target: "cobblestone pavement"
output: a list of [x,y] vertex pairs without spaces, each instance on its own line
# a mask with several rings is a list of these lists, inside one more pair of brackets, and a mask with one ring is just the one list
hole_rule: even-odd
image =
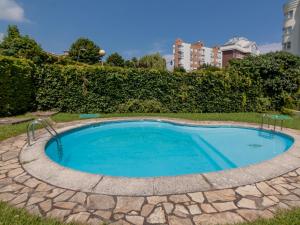
[[219,224],[232,223],[255,220],[260,217],[267,218],[271,218],[277,209],[287,209],[300,206],[300,169],[288,173],[279,177],[270,180],[236,188],[193,193],[189,193],[177,195],[132,197],[133,196],[113,196],[89,193],[55,187],[33,177],[25,171],[19,161],[19,154],[21,150],[26,144],[26,135],[21,135],[1,142],[0,147],[0,200],[6,202],[15,207],[27,209],[30,213],[42,216],[52,217],[66,222],[75,221],[93,224],[100,224],[104,221],[113,224],[135,224],[133,225],[152,224],[188,225],[197,224]]

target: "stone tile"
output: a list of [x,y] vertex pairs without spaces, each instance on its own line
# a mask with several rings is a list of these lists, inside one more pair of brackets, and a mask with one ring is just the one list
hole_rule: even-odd
[[286,184],[287,182],[287,180],[283,177],[276,177],[278,178],[271,179],[271,180],[267,182],[270,186],[281,184]]
[[166,202],[167,202],[167,197],[165,196],[150,196],[152,197],[147,197],[147,200],[149,204],[155,205],[159,203]]
[[277,213],[279,211],[285,210],[289,210],[290,208],[289,206],[281,202],[276,205],[272,207],[270,207],[267,209],[273,213]]
[[46,197],[53,198],[57,197],[57,196],[65,191],[64,189],[56,188],[54,189],[53,189],[51,193],[46,196]]
[[235,223],[239,223],[244,222],[244,219],[239,215],[235,213],[231,212],[223,212],[225,213],[221,213],[213,214],[213,216],[210,214],[203,214],[198,216],[194,216],[193,219],[193,220],[195,224],[216,225],[223,225],[228,224],[229,221],[234,224]]
[[212,191],[206,192],[204,193],[208,201],[208,202],[212,202],[223,201],[221,202],[228,201],[234,201],[236,198],[235,192],[231,189],[224,189],[226,190],[222,190]]
[[31,206],[26,206],[26,210],[31,214],[38,216],[42,216],[42,215],[37,205],[29,205]]
[[188,202],[191,200],[186,196],[188,195],[171,195],[169,198],[169,200],[175,203],[181,203]]
[[8,177],[15,177],[23,173],[25,171],[21,168],[17,168],[17,169],[12,170],[8,172]]
[[146,217],[151,213],[154,208],[154,205],[150,204],[147,204],[143,206],[141,212],[141,216]]
[[203,193],[201,192],[198,192],[194,193],[188,193],[188,195],[192,200],[193,201],[199,203],[203,203],[205,199]]
[[284,203],[293,208],[299,208],[300,206],[300,201],[295,201],[291,200],[293,201],[284,201]]
[[24,187],[24,186],[17,184],[12,184],[5,186],[0,189],[0,193],[7,192],[13,192],[18,191]]
[[90,215],[90,213],[86,212],[79,212],[81,213],[73,214],[69,216],[68,217],[66,221],[66,223],[76,222],[81,223],[86,223]]
[[14,179],[16,182],[23,183],[31,177],[28,175],[20,175],[14,178]]
[[87,196],[86,194],[81,192],[77,192],[70,200],[70,201],[75,202],[77,202],[83,205],[84,205],[86,200]]
[[279,192],[279,193],[283,195],[287,195],[291,193],[285,188],[280,185],[274,185],[273,188]]
[[109,220],[112,214],[112,212],[108,210],[108,211],[101,210],[97,210],[97,211],[93,213],[98,216],[99,216],[104,219]]
[[23,193],[25,194],[22,194],[18,196],[13,200],[10,202],[10,204],[17,205],[23,202],[26,202],[28,198],[28,193]]
[[165,211],[167,214],[171,214],[174,208],[174,205],[172,203],[168,202],[167,203],[163,203],[163,207]]
[[93,209],[104,210],[111,209],[115,206],[115,202],[113,198],[113,197],[105,195],[94,195],[94,194],[87,197],[87,206],[89,209]]
[[185,208],[185,206],[177,204],[176,206],[175,204],[175,208],[173,213],[178,216],[183,217],[187,217],[189,215],[189,211]]
[[247,196],[251,196],[260,197],[262,196],[261,192],[257,189],[255,185],[246,185],[248,186],[238,187],[236,190],[236,192],[244,197]]
[[236,206],[234,203],[235,202],[222,202],[220,203],[212,203],[214,207],[215,208],[220,212],[233,210],[238,208]]
[[169,225],[193,225],[193,224],[190,218],[181,218],[174,216],[170,216],[168,217]]
[[145,200],[143,197],[117,197],[117,203],[116,207],[114,211],[116,213],[126,213],[132,211],[140,211],[143,204]]
[[49,212],[47,214],[48,218],[49,217],[58,219],[63,220],[64,218],[69,216],[71,212],[71,210],[70,210],[54,209]]
[[200,206],[203,211],[203,212],[208,213],[213,213],[217,212],[215,208],[210,204],[201,204]]
[[51,200],[46,200],[46,201],[39,203],[39,205],[43,212],[47,212],[52,208],[52,204]]
[[35,190],[41,192],[47,192],[53,189],[53,187],[45,183],[40,183],[42,184],[39,184]]
[[82,205],[78,205],[74,207],[76,208],[73,209],[73,213],[75,213],[84,212],[88,210],[88,209],[82,206]]
[[31,188],[34,188],[40,184],[41,184],[41,182],[34,178],[32,178],[28,180],[23,184]]
[[280,194],[280,193],[271,187],[266,183],[264,182],[260,182],[262,183],[257,183],[256,185],[259,190],[265,195],[276,195]]
[[55,197],[53,201],[56,202],[65,201],[72,197],[73,196],[75,192],[73,191],[67,190],[69,191],[66,191],[62,193],[56,197]]
[[263,218],[268,219],[273,217],[273,215],[270,211],[266,210],[263,211],[257,210],[241,209],[236,211],[237,213],[248,221],[254,221],[260,218]]
[[70,209],[71,210],[75,207],[77,203],[71,202],[55,202],[54,205],[54,207],[66,209]]
[[197,215],[201,214],[201,211],[198,205],[191,205],[187,206],[187,207],[191,215]]
[[263,197],[262,200],[261,206],[262,205],[264,207],[269,207],[277,204],[275,203],[277,202],[272,201],[271,199],[267,197]]
[[130,223],[129,223],[124,220],[119,220],[113,223],[110,223],[110,225],[130,225]]
[[88,224],[93,225],[100,225],[104,222],[100,219],[98,218],[90,218],[87,222]]
[[296,201],[300,201],[300,198],[297,196],[293,194],[289,194],[291,195],[277,195],[277,197],[279,200],[283,200]]
[[37,203],[41,202],[45,200],[44,198],[36,197],[31,197],[28,199],[27,206],[33,205]]
[[7,152],[3,154],[2,155],[2,161],[7,161],[14,158],[17,158],[19,153],[14,151],[11,151]]
[[128,215],[124,218],[126,218],[126,220],[135,225],[143,225],[144,223],[144,217],[140,216],[132,216]]
[[255,201],[250,199],[244,198],[242,198],[237,204],[238,207],[241,208],[253,209],[257,209]]
[[0,201],[8,202],[9,201],[16,197],[16,195],[9,193],[0,193]]
[[147,222],[151,224],[162,224],[166,223],[166,220],[164,212],[162,208],[163,207],[157,207],[159,208],[155,208],[153,212],[151,213],[147,219]]

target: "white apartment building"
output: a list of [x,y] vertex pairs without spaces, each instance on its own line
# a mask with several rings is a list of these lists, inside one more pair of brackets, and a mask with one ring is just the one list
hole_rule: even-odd
[[290,0],[283,6],[284,16],[283,32],[282,43],[282,49],[287,52],[300,56],[300,0]]
[[248,38],[240,37],[235,37],[231,39],[221,47],[223,64],[223,67],[226,67],[231,59],[242,59],[249,55],[259,55],[261,51],[259,51],[256,43],[247,39]]
[[174,44],[173,47],[173,55],[174,67],[176,68],[181,67],[183,68],[187,71],[191,71],[199,69],[202,66],[206,64],[222,68],[222,52],[221,52],[219,47],[210,48],[206,47],[205,48],[203,43],[199,41],[194,43],[186,43],[181,40],[182,39],[177,39]]

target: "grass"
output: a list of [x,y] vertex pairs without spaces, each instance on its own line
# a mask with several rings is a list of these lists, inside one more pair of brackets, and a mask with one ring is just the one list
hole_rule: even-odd
[[[140,114],[134,113],[129,114],[102,114],[101,118],[120,117],[149,116],[155,116],[186,119],[203,121],[206,120],[247,122],[256,123],[260,123],[261,119],[261,114],[255,113],[213,113],[209,114],[189,113],[177,113],[155,114],[150,114],[144,113]],[[42,218],[28,214],[25,210],[17,209],[0,202],[0,225],[63,225],[63,223],[50,219]],[[293,210],[279,213],[272,219],[264,220],[264,219],[253,222],[239,224],[242,225],[300,225],[300,209],[295,209]],[[26,132],[27,123],[20,123],[22,124],[10,125],[0,125],[0,141],[10,137],[18,135]],[[79,120],[79,114],[59,113],[50,118],[56,122],[68,122],[76,120]],[[293,116],[293,120],[285,121],[284,126],[285,127],[296,129],[300,130],[300,117],[296,116]],[[27,115],[17,117],[28,117],[28,113]]]
[[[53,219],[47,219],[32,215],[26,212],[25,210],[21,209],[14,208],[10,206],[9,206],[5,203],[0,202],[0,225],[62,225],[63,223]],[[68,225],[77,225],[79,224],[71,223]]]

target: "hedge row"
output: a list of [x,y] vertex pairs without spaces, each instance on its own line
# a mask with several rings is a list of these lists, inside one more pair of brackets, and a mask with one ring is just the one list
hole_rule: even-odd
[[33,109],[35,101],[33,81],[34,69],[34,64],[29,61],[10,57],[4,57],[0,56],[0,116],[6,116],[19,114],[24,113]]
[[300,58],[286,53],[273,53],[257,57],[250,57],[246,59],[232,62],[230,67],[226,70],[215,71],[205,70],[192,73],[181,73],[144,69],[128,69],[113,67],[74,65],[65,65],[49,64],[37,66],[28,61],[6,57],[0,57],[0,115],[13,115],[35,109],[46,110],[56,109],[65,112],[93,113],[100,112],[104,113],[119,112],[257,112],[269,110],[278,110],[285,106],[292,107],[299,106],[300,68]]
[[215,72],[209,72],[205,74],[175,74],[165,71],[134,69],[106,68],[91,66],[69,66],[47,65],[40,69],[37,79],[37,104],[40,109],[46,110],[55,108],[65,112],[103,112],[107,113],[114,112],[231,112],[254,111],[262,110],[266,107],[261,99],[259,87],[253,85],[249,78],[238,76],[234,74],[230,75],[221,71]]

